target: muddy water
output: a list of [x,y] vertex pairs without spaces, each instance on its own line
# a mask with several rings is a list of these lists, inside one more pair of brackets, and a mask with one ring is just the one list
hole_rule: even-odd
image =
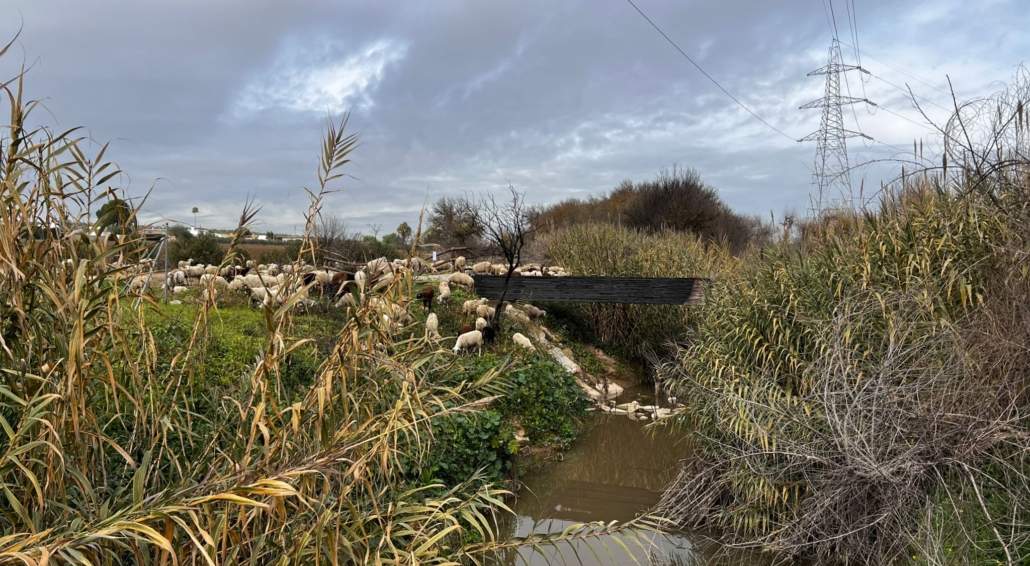
[[[691,457],[690,450],[682,435],[663,429],[645,429],[644,424],[625,417],[598,414],[593,417],[591,428],[580,437],[561,462],[552,463],[533,473],[520,478],[522,484],[514,507],[517,517],[509,527],[511,535],[523,537],[531,534],[560,533],[571,524],[596,521],[628,521],[653,507],[658,502],[662,489],[675,477],[679,461]],[[636,539],[622,537],[634,555],[631,559],[610,536],[535,549],[522,548],[517,555],[504,560],[509,564],[563,564],[608,565],[637,563],[660,565],[711,564],[715,546],[699,537],[638,532]],[[719,564],[747,564],[764,562],[753,556],[720,556]],[[623,396],[649,403],[648,391],[629,389]]]

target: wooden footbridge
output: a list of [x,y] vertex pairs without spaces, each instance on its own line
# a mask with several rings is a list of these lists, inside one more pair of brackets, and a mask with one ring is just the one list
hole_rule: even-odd
[[508,280],[505,293],[506,276],[473,275],[476,295],[496,301],[504,294],[507,302],[553,302],[631,304],[652,304],[679,305],[700,303],[703,298],[704,287],[711,280],[704,278],[653,278],[631,277],[586,277],[582,276],[538,277],[514,276]]

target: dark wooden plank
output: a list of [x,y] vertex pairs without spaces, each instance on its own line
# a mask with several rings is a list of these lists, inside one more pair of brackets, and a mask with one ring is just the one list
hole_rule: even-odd
[[[702,300],[704,286],[707,280],[703,278],[654,278],[620,277],[533,277],[513,276],[505,299],[514,302],[560,302],[628,304],[696,304]],[[476,295],[494,300],[499,299],[503,291],[505,276],[474,275]]]

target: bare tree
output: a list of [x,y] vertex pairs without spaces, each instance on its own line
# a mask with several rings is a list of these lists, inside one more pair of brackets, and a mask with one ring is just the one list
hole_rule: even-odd
[[507,269],[502,293],[496,304],[493,322],[496,326],[501,320],[502,307],[506,299],[511,279],[521,264],[523,251],[529,239],[532,229],[530,219],[530,211],[525,204],[525,195],[517,191],[509,184],[510,200],[500,202],[492,195],[485,196],[475,204],[466,201],[467,213],[481,230],[483,238],[504,258]]

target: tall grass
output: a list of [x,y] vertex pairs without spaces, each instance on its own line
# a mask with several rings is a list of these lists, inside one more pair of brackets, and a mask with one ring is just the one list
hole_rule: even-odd
[[878,210],[827,216],[808,225],[801,241],[785,241],[743,259],[736,271],[716,281],[699,312],[691,342],[658,373],[691,407],[682,420],[701,434],[702,459],[685,469],[662,503],[665,514],[684,525],[718,527],[727,542],[764,547],[832,563],[892,563],[910,556],[929,563],[1017,562],[1030,556],[1028,454],[1030,450],[1030,372],[1030,283],[1026,269],[1026,187],[1030,186],[1023,146],[997,156],[1014,165],[993,170],[994,161],[980,162],[991,176],[984,180],[971,165],[958,171],[922,174],[884,195]]
[[[574,275],[656,277],[715,277],[733,269],[737,262],[724,246],[703,241],[700,237],[682,232],[667,231],[646,233],[614,224],[578,224],[544,236],[548,257]],[[567,313],[578,319],[597,340],[631,355],[641,357],[664,350],[668,342],[681,339],[689,330],[692,310],[687,307],[663,305],[612,305],[587,304],[567,307]]]
[[[117,166],[105,159],[106,145],[91,154],[76,130],[61,132],[25,126],[37,104],[23,99],[24,74],[0,86],[9,110],[0,141],[0,547],[0,564],[328,564],[476,562],[524,544],[545,544],[657,524],[648,518],[622,527],[583,525],[559,536],[499,541],[494,514],[508,511],[501,497],[507,493],[474,474],[453,486],[419,481],[417,471],[434,448],[433,423],[444,416],[476,412],[510,389],[501,365],[444,386],[432,378],[452,369],[453,356],[421,338],[405,338],[381,324],[381,309],[367,296],[316,349],[293,308],[305,294],[292,290],[281,305],[265,305],[256,317],[247,317],[249,359],[204,359],[224,344],[214,292],[204,292],[195,308],[172,311],[149,298],[129,294],[130,282],[148,245],[133,221],[126,233],[108,237],[90,213],[121,194],[106,187],[119,181]],[[305,236],[291,277],[299,278],[301,260],[318,256],[314,232],[325,196],[334,191],[356,141],[343,122],[329,124],[320,153],[316,187],[311,189]],[[405,305],[412,294],[412,277],[406,273],[376,293],[376,301]],[[225,254],[224,265],[240,262],[240,245],[257,211],[246,205]],[[289,279],[281,289],[300,288]]]

